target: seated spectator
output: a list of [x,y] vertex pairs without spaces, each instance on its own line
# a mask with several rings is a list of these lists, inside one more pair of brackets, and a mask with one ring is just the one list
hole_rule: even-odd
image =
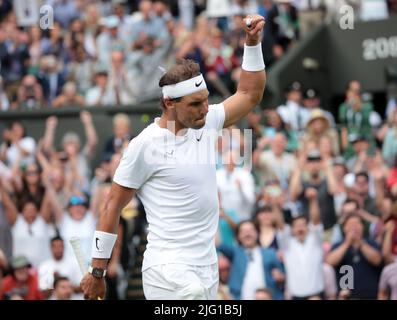
[[272,293],[274,299],[278,300],[283,299],[283,292],[281,287],[284,281],[284,277],[283,268],[274,250],[263,248],[258,245],[258,233],[257,229],[252,221],[241,221],[237,230],[238,246],[232,247],[221,245],[217,248],[231,261],[231,267],[229,283],[230,291],[234,299],[251,300],[255,299],[255,293],[258,288],[268,288]]
[[53,283],[54,290],[52,296],[48,299],[51,300],[76,300],[74,299],[73,298],[73,288],[72,284],[68,278],[67,277],[59,276],[61,277],[56,277]]
[[109,106],[116,105],[116,94],[114,90],[109,86],[108,77],[108,71],[104,68],[100,68],[98,67],[94,76],[95,86],[88,89],[85,100],[85,104],[88,106]]
[[9,109],[10,107],[10,103],[6,93],[4,90],[4,84],[3,79],[0,75],[0,111],[5,111]]
[[350,288],[349,297],[355,299],[377,299],[378,283],[381,270],[382,257],[379,245],[375,242],[364,237],[364,224],[360,216],[354,214],[347,217],[343,225],[343,229],[345,237],[343,241],[335,244],[326,259],[327,263],[331,265],[336,269],[338,283],[343,275],[338,272],[343,265],[347,265],[353,268],[353,277],[354,288]]
[[48,55],[41,58],[40,69],[38,75],[39,82],[43,89],[43,93],[45,101],[47,105],[51,106],[55,98],[60,95],[63,87],[65,83],[65,77],[62,71],[62,67],[59,58],[55,55]]
[[383,200],[381,192],[377,192],[377,197],[374,198],[370,193],[370,185],[369,176],[367,172],[358,172],[355,176],[354,190],[356,194],[356,198],[359,202],[359,206],[372,215],[380,217],[380,213],[378,208],[378,204],[380,204]]
[[5,162],[9,168],[13,168],[17,162],[24,166],[30,161],[33,160],[36,147],[35,140],[31,137],[27,135],[26,130],[23,124],[18,121],[13,121],[8,128],[3,131],[3,135],[4,141],[0,148],[0,159]]
[[16,256],[11,259],[10,263],[11,273],[3,279],[3,298],[10,300],[22,299],[25,300],[42,300],[43,298],[40,292],[38,285],[38,281],[36,272],[31,268],[31,265],[27,258],[23,256]]
[[114,116],[113,121],[113,136],[108,139],[105,145],[103,153],[105,155],[111,156],[115,153],[120,153],[133,137],[132,133],[130,120],[127,114],[119,113]]
[[21,85],[18,90],[18,97],[17,101],[19,109],[38,109],[43,107],[44,103],[43,95],[43,91],[35,76],[31,75],[26,75],[22,80]]
[[48,291],[54,287],[56,292],[56,287],[53,283],[60,277],[67,277],[70,283],[73,292],[78,292],[80,289],[81,273],[78,265],[76,259],[73,259],[73,257],[65,257],[64,252],[64,242],[62,238],[58,236],[51,238],[51,251],[52,257],[49,259],[44,261],[39,265],[38,269],[39,283],[39,287],[41,291]]
[[67,82],[63,87],[61,95],[57,96],[53,101],[52,105],[54,108],[67,107],[76,107],[84,106],[85,102],[84,97],[78,94],[76,84],[73,82]]
[[395,261],[397,257],[397,203],[395,202],[392,206],[391,211],[391,215],[387,219],[384,228],[383,241],[382,248],[382,252],[385,263],[391,263]]
[[317,90],[312,88],[309,88],[304,91],[302,103],[303,103],[304,110],[307,110],[304,113],[305,121],[307,121],[306,124],[307,127],[307,123],[310,119],[312,111],[316,110],[317,109],[321,109],[323,112],[328,121],[331,128],[335,128],[335,121],[334,117],[331,112],[322,109],[321,106],[321,102],[319,94]]
[[93,71],[94,67],[93,68],[93,63],[89,58],[87,53],[85,50],[83,45],[79,44],[77,48],[76,47],[76,52],[74,60],[70,63],[69,72],[69,81],[76,83],[78,94],[85,96],[87,92],[91,86],[92,82]]
[[293,218],[291,226],[285,224],[283,215],[279,211],[276,217],[276,223],[279,230],[279,240],[280,248],[283,252],[286,274],[287,294],[294,300],[307,300],[316,297],[322,298],[324,294],[325,285],[323,269],[323,225],[321,224],[320,207],[320,201],[317,197],[317,192],[312,188],[307,190],[308,207],[306,212],[309,212],[309,220],[306,215],[299,215]]
[[292,129],[298,132],[303,129],[305,124],[304,121],[304,115],[305,109],[301,106],[302,100],[302,86],[300,82],[295,81],[288,86],[286,90],[286,101],[285,105],[281,105],[277,108],[277,112],[278,112],[285,123]]

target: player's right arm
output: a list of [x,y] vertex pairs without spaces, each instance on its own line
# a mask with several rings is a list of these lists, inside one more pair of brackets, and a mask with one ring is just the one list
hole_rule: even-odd
[[[114,182],[113,182],[107,199],[104,205],[100,210],[99,220],[97,226],[97,231],[100,231],[113,234],[117,234],[121,209],[125,207],[135,194],[135,189],[124,187]],[[97,300],[98,297],[103,299],[105,295],[105,282],[104,278],[99,279],[94,277],[91,273],[87,273],[81,281],[81,285],[85,299],[93,300]],[[106,269],[109,259],[99,259],[93,258],[91,266],[94,268]]]

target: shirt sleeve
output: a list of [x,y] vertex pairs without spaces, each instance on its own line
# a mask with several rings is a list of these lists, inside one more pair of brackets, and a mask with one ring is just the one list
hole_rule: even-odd
[[117,169],[113,178],[114,182],[124,187],[138,189],[149,179],[153,172],[153,166],[150,160],[150,150],[147,143],[145,143],[144,139],[138,137],[133,139],[123,153],[120,163]]
[[206,127],[209,129],[215,129],[219,131],[222,130],[225,120],[225,111],[223,103],[219,103],[221,104],[209,105],[209,110],[206,119]]
[[291,229],[289,225],[285,224],[283,230],[278,230],[277,233],[277,239],[279,243],[282,250],[284,250],[288,247],[290,239],[291,239]]

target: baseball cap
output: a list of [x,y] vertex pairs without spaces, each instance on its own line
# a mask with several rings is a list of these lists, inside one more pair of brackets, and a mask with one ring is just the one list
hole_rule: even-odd
[[69,208],[71,206],[78,205],[82,205],[88,207],[88,201],[86,197],[84,196],[76,195],[72,195],[69,200],[68,204]]
[[364,136],[359,134],[353,133],[348,136],[348,139],[350,143],[355,143],[361,141],[367,141],[367,138]]
[[295,91],[302,91],[302,86],[300,82],[296,81],[293,82],[289,85],[288,86],[286,91],[288,92]]
[[306,99],[310,99],[318,97],[318,91],[316,89],[311,88],[307,89],[304,93],[304,98]]
[[31,265],[29,261],[26,257],[21,255],[22,256],[16,256],[11,259],[10,264],[11,268],[15,270],[15,269],[19,269],[25,267],[30,267]]

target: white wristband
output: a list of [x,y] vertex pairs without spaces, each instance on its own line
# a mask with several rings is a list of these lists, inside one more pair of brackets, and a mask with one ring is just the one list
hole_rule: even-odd
[[117,238],[117,234],[113,234],[101,231],[95,231],[92,246],[92,252],[91,257],[93,258],[104,259],[109,259],[111,255],[113,248]]
[[258,44],[254,46],[250,46],[244,45],[244,52],[243,57],[242,68],[243,70],[252,72],[257,71],[261,71],[265,69],[265,65],[262,52],[261,43]]

